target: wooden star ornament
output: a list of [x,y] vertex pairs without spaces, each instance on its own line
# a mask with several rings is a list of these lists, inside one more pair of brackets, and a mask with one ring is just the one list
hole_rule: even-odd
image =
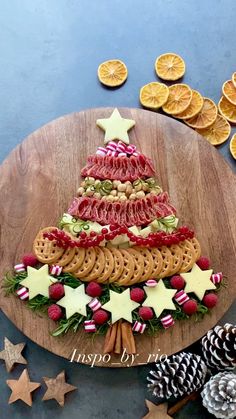
[[13,368],[16,363],[21,364],[27,364],[27,360],[23,357],[21,353],[25,346],[25,343],[20,343],[15,345],[9,341],[7,337],[5,337],[4,342],[4,348],[5,349],[0,352],[0,359],[4,360],[5,362],[6,368],[8,372],[12,371]]
[[69,392],[73,391],[77,389],[77,387],[67,383],[65,380],[65,371],[63,371],[60,373],[54,378],[43,377],[43,381],[44,380],[47,387],[47,390],[44,395],[42,400],[44,401],[52,399],[55,399],[58,403],[59,405],[63,407],[65,403],[65,395]]
[[105,137],[104,142],[105,144],[111,141],[115,140],[119,140],[127,144],[129,144],[129,137],[127,131],[131,129],[135,124],[134,120],[122,118],[117,108],[115,108],[111,116],[109,118],[99,119],[96,122],[99,127],[105,131]]
[[31,393],[41,386],[41,384],[36,382],[31,382],[28,373],[27,369],[24,369],[24,370],[18,380],[7,380],[6,382],[12,391],[12,393],[10,397],[8,402],[9,404],[13,403],[18,400],[22,400],[25,403],[30,406],[32,406],[32,395]]
[[161,404],[157,405],[153,404],[151,401],[147,400],[145,400],[146,405],[149,410],[149,412],[141,419],[172,419],[171,416],[169,416],[167,412],[168,406],[166,403]]

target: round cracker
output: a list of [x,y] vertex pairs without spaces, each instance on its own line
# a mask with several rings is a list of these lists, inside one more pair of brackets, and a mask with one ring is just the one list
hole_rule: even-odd
[[93,266],[88,275],[85,276],[87,277],[83,277],[83,281],[88,282],[98,279],[100,274],[103,272],[105,264],[105,255],[102,248],[98,247],[94,247],[95,253],[95,262]]
[[48,232],[49,233],[56,229],[55,227],[48,227],[41,229],[38,233],[33,243],[33,251],[35,255],[40,262],[44,264],[49,264],[53,263],[58,259],[61,257],[64,252],[63,248],[58,246],[56,242],[56,240],[52,240],[52,241],[48,239],[43,237],[44,233]]
[[75,248],[70,248],[66,249],[60,258],[54,262],[56,264],[62,267],[68,265],[73,258],[75,254]]
[[124,249],[119,249],[120,253],[121,252],[124,262],[124,267],[120,277],[116,280],[117,283],[122,286],[127,285],[132,277],[133,277],[135,264],[134,262],[134,258],[132,257],[130,253],[126,252],[128,251]]
[[149,249],[152,255],[153,261],[153,270],[151,274],[151,278],[153,278],[157,277],[160,272],[161,272],[163,264],[163,260],[162,255],[159,249],[154,247]]
[[150,279],[152,271],[153,271],[154,264],[152,256],[151,251],[145,247],[139,247],[135,246],[134,249],[139,252],[140,252],[144,259],[144,267],[142,275],[139,282],[142,282],[148,279]]
[[140,279],[143,273],[144,267],[144,258],[141,253],[136,250],[132,248],[126,249],[126,251],[133,257],[134,263],[134,273],[130,280],[128,284],[125,284],[130,286],[138,282],[139,282]]
[[106,282],[109,278],[113,271],[115,262],[114,259],[113,255],[109,249],[105,247],[103,248],[102,249],[104,254],[105,262],[103,271],[101,273],[97,279],[98,284],[99,283],[103,283]]
[[95,248],[91,247],[85,249],[85,256],[82,265],[74,271],[73,270],[73,275],[77,278],[83,278],[87,276],[93,268],[95,264],[96,258],[97,252],[96,254]]
[[85,249],[81,247],[76,247],[73,259],[66,265],[63,267],[63,271],[66,272],[71,273],[73,272],[81,266],[84,260],[85,256]]
[[195,254],[195,261],[196,261],[200,258],[201,254],[201,247],[199,242],[195,237],[191,239],[188,239],[188,241],[190,241],[194,248]]
[[173,263],[172,270],[167,274],[170,276],[174,275],[175,273],[179,272],[183,262],[183,252],[181,248],[178,245],[174,244],[170,246],[169,249],[171,252],[173,259]]
[[168,247],[164,246],[163,245],[160,249],[160,251],[162,255],[163,261],[163,265],[161,270],[159,274],[158,273],[158,278],[162,278],[167,277],[172,270],[173,266],[173,258],[171,252]]
[[116,248],[109,248],[110,251],[113,257],[114,263],[113,271],[112,272],[109,277],[109,283],[113,283],[113,282],[117,281],[118,277],[119,279],[124,269],[124,263],[123,256],[120,251]]
[[184,273],[189,271],[193,266],[195,262],[196,254],[194,248],[194,247],[190,241],[188,240],[186,240],[178,244],[181,248],[183,253],[183,261],[179,271],[180,273]]

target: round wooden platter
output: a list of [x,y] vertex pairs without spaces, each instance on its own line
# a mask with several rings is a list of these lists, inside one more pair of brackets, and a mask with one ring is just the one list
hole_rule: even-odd
[[[158,179],[164,190],[168,191],[182,223],[194,227],[196,234],[202,245],[202,254],[210,256],[215,272],[222,271],[228,279],[228,288],[220,292],[219,304],[200,322],[196,323],[192,320],[176,322],[174,327],[165,331],[155,338],[143,335],[136,336],[137,356],[134,360],[112,356],[110,360],[102,357],[103,335],[92,339],[83,330],[57,338],[51,336],[50,332],[55,328],[55,324],[44,315],[32,312],[15,296],[5,297],[2,288],[0,292],[0,307],[6,315],[24,334],[49,351],[69,359],[76,349],[75,361],[99,366],[120,367],[152,362],[162,354],[171,354],[181,350],[193,343],[217,323],[233,302],[236,292],[235,269],[236,239],[236,179],[231,170],[215,148],[190,128],[170,118],[144,110],[121,108],[120,112],[123,117],[135,119],[136,124],[129,134],[131,143],[135,143],[140,150],[154,160]],[[32,134],[9,155],[0,168],[0,213],[1,219],[0,242],[0,278],[20,260],[23,253],[32,251],[32,243],[39,229],[46,226],[56,225],[60,217],[68,207],[80,183],[80,170],[85,164],[88,155],[94,153],[97,146],[103,144],[104,134],[96,125],[96,119],[109,117],[113,109],[109,108],[100,108],[72,114],[60,118],[41,128]]]

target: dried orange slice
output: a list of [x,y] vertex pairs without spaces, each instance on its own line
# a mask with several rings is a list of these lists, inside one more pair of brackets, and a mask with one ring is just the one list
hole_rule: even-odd
[[236,161],[236,134],[234,134],[231,139],[230,142],[230,151],[232,156]]
[[203,129],[207,128],[214,123],[217,117],[217,107],[213,101],[211,99],[207,98],[203,98],[203,106],[201,110],[195,117],[188,119],[184,119],[184,122],[191,127],[197,129]]
[[167,100],[169,95],[169,88],[165,84],[157,82],[151,82],[151,83],[144,85],[140,90],[140,101],[143,106],[147,108],[156,110],[166,103]]
[[192,90],[192,98],[190,104],[185,111],[175,116],[179,119],[184,119],[191,118],[197,115],[201,110],[203,106],[203,102],[204,102],[202,95],[197,91],[196,90]]
[[169,87],[169,96],[167,101],[162,108],[166,113],[173,115],[177,115],[185,111],[190,104],[192,97],[192,91],[190,87],[188,85],[184,84],[175,84]]
[[235,88],[236,88],[236,73],[235,71],[232,75],[232,81]]
[[222,87],[222,92],[224,96],[225,96],[228,101],[234,105],[236,105],[236,88],[233,83],[232,80],[229,80],[225,82]]
[[227,100],[224,96],[222,96],[218,104],[218,108],[221,115],[225,117],[228,121],[234,124],[236,123],[236,105],[234,105]]
[[120,60],[115,60],[117,59],[113,60],[109,60],[100,64],[97,71],[98,75],[99,81],[103,84],[110,87],[114,87],[119,86],[124,83],[127,78],[128,74],[128,71],[126,65]]
[[174,81],[179,79],[184,75],[185,71],[185,63],[183,59],[178,55],[173,53],[167,53],[161,55],[156,59],[155,64],[155,69],[157,74],[161,79],[166,80]]
[[209,127],[205,129],[197,129],[196,131],[200,134],[205,138],[213,145],[219,145],[225,142],[229,137],[231,131],[231,127],[227,120],[222,116],[218,114],[216,119],[214,123]]

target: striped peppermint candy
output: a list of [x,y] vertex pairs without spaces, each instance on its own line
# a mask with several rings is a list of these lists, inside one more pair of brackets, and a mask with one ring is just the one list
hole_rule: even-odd
[[125,152],[126,154],[126,148],[127,148],[125,144],[120,141],[119,141],[117,145],[117,149],[116,147],[117,152]]
[[106,149],[112,151],[116,151],[117,149],[117,143],[113,141],[111,141],[107,144]]
[[22,301],[23,300],[27,300],[29,297],[29,293],[27,288],[23,287],[22,287],[16,291],[16,293]]
[[170,314],[166,316],[161,319],[161,322],[164,328],[166,329],[174,325],[174,320],[173,318]]
[[146,324],[138,322],[139,321],[135,321],[135,322],[132,329],[133,331],[138,332],[142,334],[144,331],[146,327]]
[[153,279],[151,279],[145,282],[145,284],[146,286],[151,287],[155,287],[157,285],[157,281]]
[[135,152],[134,151],[132,155],[136,157],[140,155],[140,152],[136,151]]
[[222,281],[223,277],[223,273],[221,272],[214,274],[211,275],[211,280],[213,283],[214,284],[218,284]]
[[93,333],[96,332],[96,328],[94,320],[88,320],[84,321],[84,326],[85,332]]
[[136,146],[133,144],[131,144],[127,146],[126,149],[127,154],[131,154],[130,155],[134,153],[135,151],[136,153]]
[[98,310],[101,306],[102,305],[98,299],[96,298],[94,298],[88,305],[92,310],[94,312]]
[[21,272],[25,272],[26,270],[25,266],[22,262],[21,264],[17,264],[14,266],[14,270],[19,273]]
[[182,305],[190,299],[188,295],[182,290],[176,293],[174,298],[179,305]]
[[118,152],[118,157],[125,157],[128,155],[124,152],[120,152],[119,154]]
[[107,156],[116,156],[119,154],[115,151],[109,150],[107,152]]
[[107,153],[107,151],[105,147],[98,147],[96,153],[96,155],[105,156]]
[[53,275],[58,276],[60,275],[62,271],[62,267],[58,265],[52,265],[50,268],[50,273]]

